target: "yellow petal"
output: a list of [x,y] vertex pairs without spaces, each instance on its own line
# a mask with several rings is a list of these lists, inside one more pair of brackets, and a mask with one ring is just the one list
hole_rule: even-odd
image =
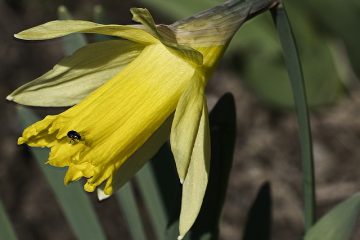
[[[194,71],[193,67],[182,59],[169,52],[167,48],[161,44],[146,46],[136,59],[131,62],[117,75],[87,97],[80,103],[57,116],[53,116],[48,120],[43,120],[27,128],[20,142],[31,145],[52,147],[52,153],[49,159],[49,163],[56,166],[69,166],[69,173],[66,178],[66,182],[78,179],[81,176],[88,178],[87,182],[84,187],[86,191],[93,191],[98,186],[104,183],[105,187],[104,192],[109,195],[113,192],[113,184],[116,173],[131,156],[145,143],[173,112],[181,95],[189,84]],[[66,134],[71,130],[77,131],[81,136],[81,140],[74,144],[70,144]],[[134,169],[138,166],[129,164],[129,169]],[[50,140],[44,141],[45,136]]]
[[157,31],[156,25],[150,13],[147,9],[143,8],[131,8],[130,11],[131,12],[133,16],[133,20],[137,22],[142,24],[153,36],[159,37],[159,35]]
[[[183,189],[179,228],[179,239],[183,238],[193,224],[200,210],[205,193],[208,180],[210,160],[210,143],[207,108],[204,96],[204,88],[211,73],[222,55],[232,36],[242,23],[258,13],[273,6],[278,0],[259,0],[247,1],[229,0],[222,5],[171,25],[156,25],[147,9],[132,9],[134,19],[144,25],[123,26],[119,25],[103,25],[85,21],[53,21],[22,32],[14,36],[22,39],[37,40],[54,38],[77,32],[102,34],[120,37],[145,46],[141,53],[120,72],[74,107],[57,116],[50,116],[26,129],[18,144],[26,143],[32,146],[47,146],[52,148],[49,158],[49,163],[55,166],[69,166],[64,180],[65,184],[83,177],[88,178],[83,188],[87,191],[93,191],[100,186],[99,194],[100,198],[107,197],[127,180],[153,155],[165,138],[166,132],[161,126],[166,126],[166,121],[176,110],[171,130],[171,145],[180,179],[183,183]],[[78,132],[82,139],[74,143],[68,142],[67,133],[72,130]]]
[[124,185],[128,181],[132,178],[137,171],[141,169],[146,162],[147,162],[154,156],[169,137],[171,127],[172,117],[169,117],[162,125],[142,146],[126,161],[123,164],[115,174],[112,184],[108,186],[100,186],[100,190],[98,192],[98,196],[99,200],[105,199],[108,195],[104,192],[114,192]]
[[210,133],[209,128],[207,107],[204,103],[200,123],[191,157],[189,168],[183,186],[179,227],[179,239],[182,239],[189,230],[195,221],[197,217],[201,207],[207,186],[210,167]]
[[49,129],[52,123],[56,118],[56,116],[51,116],[49,115],[42,120],[36,123],[25,129],[22,135],[23,136],[18,139],[18,144],[22,144],[26,143],[30,146],[35,147],[46,146],[50,147],[53,146],[56,141],[56,136],[55,138],[53,134],[49,134],[48,128]]
[[181,57],[185,59],[194,66],[198,66],[202,64],[202,54],[192,48],[188,46],[178,44],[176,39],[175,34],[170,28],[165,25],[156,25],[150,13],[147,9],[141,8],[133,8],[130,10],[133,15],[133,20],[138,22],[142,24],[147,30],[151,34],[160,41],[166,46],[167,46],[172,53]]
[[178,174],[181,182],[183,182],[187,173],[196,137],[198,132],[200,119],[204,102],[204,88],[205,86],[203,72],[196,71],[188,87],[181,97],[176,108],[170,136],[171,147],[175,160]]
[[131,25],[114,25],[116,24],[107,25],[99,24],[87,21],[77,20],[58,20],[56,21],[52,21],[23,31],[19,33],[14,35],[17,38],[25,40],[43,40],[61,37],[73,33],[93,33],[106,35],[119,37],[127,39],[136,42],[144,44],[150,44],[159,41],[153,37],[153,36],[144,30],[143,26]]
[[24,105],[37,106],[50,106],[54,107],[67,106],[71,106],[76,104],[89,94],[118,73],[130,62],[136,58],[140,53],[144,46],[139,44],[124,40],[112,40],[87,45],[77,51],[71,56],[65,58],[55,65],[53,69],[36,79],[20,87],[10,94],[7,99]]

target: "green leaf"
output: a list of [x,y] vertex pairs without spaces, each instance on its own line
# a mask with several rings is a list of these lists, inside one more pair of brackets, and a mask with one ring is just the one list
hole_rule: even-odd
[[16,240],[17,238],[14,231],[11,223],[8,217],[4,207],[1,200],[0,201],[0,239],[9,240]]
[[[149,213],[150,218],[154,228],[156,239],[166,239],[165,236],[166,229],[168,217],[167,217],[165,205],[161,195],[160,190],[155,179],[154,172],[151,167],[149,163],[140,170],[136,176],[136,179],[146,207]],[[162,179],[162,181],[169,181],[166,179]]]
[[[59,204],[63,210],[63,212],[78,239],[95,239],[99,240],[106,239],[105,235],[98,220],[94,210],[88,198],[79,182],[75,182],[68,186],[64,186],[64,178],[66,170],[63,168],[54,168],[44,163],[48,160],[49,149],[35,148],[31,148],[31,151],[37,161],[42,172],[46,178]],[[24,128],[40,119],[30,110],[24,107],[18,106],[17,108],[20,119],[21,125]]]
[[236,134],[236,113],[234,99],[232,94],[228,93],[221,97],[211,112],[209,120],[210,121],[211,141],[211,159],[209,181],[203,203],[198,217],[190,233],[190,239],[194,240],[196,239],[203,240],[218,239],[219,235],[219,224],[221,219],[221,215],[225,199],[230,171],[232,166]]
[[136,203],[136,199],[133,191],[131,182],[129,182],[123,186],[116,194],[116,197],[121,207],[123,213],[128,225],[129,230],[133,240],[145,240],[147,239],[141,219],[141,214],[140,216],[139,208]]
[[243,240],[270,240],[271,238],[272,208],[271,193],[270,182],[265,182],[261,187],[258,192],[256,197],[248,213],[247,220],[244,233]]
[[[173,156],[168,143],[163,146],[155,157],[141,170],[137,176],[137,180],[144,200],[155,228],[157,239],[176,239],[179,233],[179,223],[178,221],[180,212],[182,187],[179,181],[174,162]],[[148,191],[155,187],[156,187],[156,195],[152,191]],[[150,189],[148,188],[149,184],[150,183]]]
[[[76,50],[86,45],[87,43],[86,39],[84,35],[80,33],[76,33],[71,35],[63,37],[63,45],[64,51],[66,56],[73,54]],[[73,19],[71,15],[65,6],[64,7],[63,5],[58,7],[58,16],[59,20],[71,20]]]
[[178,220],[180,212],[181,198],[181,185],[179,181],[174,162],[173,156],[171,152],[169,144],[165,144],[147,165],[136,175],[136,179],[139,185],[139,188],[141,193],[153,225],[157,239],[175,239],[178,235]]
[[314,168],[311,131],[308,108],[301,64],[298,54],[297,46],[293,35],[291,26],[284,7],[280,6],[273,10],[273,18],[283,50],[284,58],[292,88],[297,115],[297,117],[299,128],[299,134],[301,149],[301,156],[303,176],[304,199],[305,231],[307,231],[313,224],[315,220],[315,183]]
[[356,223],[359,218],[360,212],[360,193],[358,193],[339,204],[331,210],[316,223],[308,232],[305,236],[304,240],[350,240],[353,231]]
[[10,94],[7,99],[24,105],[37,106],[49,106],[53,107],[70,106],[76,104],[93,91],[117,74],[130,62],[137,57],[144,46],[124,40],[111,40],[96,43],[89,44],[75,52],[73,55],[65,58],[55,65],[53,69],[36,79],[20,87]]

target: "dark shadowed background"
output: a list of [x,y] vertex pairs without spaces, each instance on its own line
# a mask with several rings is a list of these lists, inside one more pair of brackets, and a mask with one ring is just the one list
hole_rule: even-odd
[[[283,63],[278,47],[267,35],[276,36],[270,24],[259,25],[261,20],[253,19],[237,36],[235,44],[231,45],[229,51],[217,69],[207,88],[208,102],[210,109],[224,92],[231,92],[235,95],[237,115],[237,135],[235,155],[221,226],[221,239],[242,239],[247,213],[260,186],[266,181],[270,182],[272,192],[273,216],[272,237],[277,240],[301,239],[303,228],[301,169],[296,118],[291,106],[291,96],[287,82],[281,80],[285,75],[279,70]],[[192,7],[188,6],[183,12],[165,12],[160,5],[151,4],[147,1],[104,1],[82,0],[75,1],[21,0],[0,0],[0,103],[1,109],[0,126],[0,198],[6,209],[19,239],[33,240],[50,239],[54,240],[76,239],[73,234],[46,181],[26,146],[17,146],[16,142],[22,131],[14,104],[4,100],[8,94],[21,85],[39,76],[48,70],[64,56],[61,40],[27,42],[14,39],[13,34],[25,29],[57,18],[57,7],[64,4],[76,19],[91,20],[94,6],[101,3],[106,12],[106,23],[132,24],[129,7],[148,7],[157,22],[169,23]],[[316,173],[318,216],[359,190],[360,178],[359,168],[360,150],[360,92],[358,80],[360,53],[358,44],[360,37],[359,31],[354,31],[352,15],[346,6],[337,10],[331,19],[318,14],[333,14],[338,0],[327,5],[325,1],[317,0],[315,5],[306,1],[300,5],[289,0],[290,20],[294,20],[295,32],[305,64],[307,80],[312,87],[309,91],[312,107],[311,122],[313,130]],[[130,239],[129,234],[121,211],[113,199],[98,203],[95,194],[89,194],[99,215],[108,239]],[[360,14],[360,5],[350,0],[343,4],[357,6],[354,11]],[[60,111],[56,110],[39,109],[40,114]],[[220,1],[208,0],[214,5]],[[353,238],[360,239],[360,232]],[[200,7],[194,5],[193,12]]]

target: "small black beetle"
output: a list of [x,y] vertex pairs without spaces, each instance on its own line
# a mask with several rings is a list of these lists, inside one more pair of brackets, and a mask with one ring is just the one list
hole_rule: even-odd
[[74,130],[72,130],[67,133],[67,137],[70,138],[70,143],[75,143],[81,140],[81,135],[77,132]]

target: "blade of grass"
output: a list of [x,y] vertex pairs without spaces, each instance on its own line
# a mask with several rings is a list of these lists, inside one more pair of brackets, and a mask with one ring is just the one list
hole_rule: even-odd
[[309,114],[304,83],[303,74],[296,43],[288,17],[284,7],[280,6],[272,10],[273,20],[276,26],[283,51],[284,58],[291,84],[296,109],[299,128],[299,134],[301,149],[301,156],[303,176],[304,200],[305,231],[307,232],[314,223],[315,221],[315,182],[312,143],[311,130],[309,118]]
[[[106,238],[89,199],[82,188],[79,182],[75,182],[68,186],[64,186],[63,180],[65,175],[66,170],[62,168],[54,168],[44,163],[47,161],[49,152],[48,149],[38,148],[31,148],[31,151],[38,163],[41,170],[48,182],[58,202],[62,209],[65,216],[78,239],[85,240],[90,239],[105,240]],[[39,120],[39,118],[30,110],[19,105],[17,108],[20,119],[21,126],[25,127]]]
[[319,240],[317,239],[326,240],[350,240],[356,223],[359,218],[360,212],[360,193],[358,193],[353,196],[349,198],[332,209],[325,215],[309,230],[304,239],[307,240]]
[[[181,185],[179,181],[174,162],[173,156],[171,152],[169,144],[164,144],[164,145],[150,162],[145,170],[146,171],[152,171],[146,174],[140,173],[139,177],[137,180],[142,182],[141,186],[143,197],[149,210],[150,216],[154,222],[157,219],[161,218],[161,224],[157,224],[155,230],[160,239],[176,239],[178,235],[178,218],[180,213],[181,197]],[[153,194],[146,189],[148,180],[152,181],[151,185],[154,185],[158,194],[154,197],[146,197]],[[157,202],[156,208],[152,208],[153,204],[152,199]],[[156,210],[161,207],[160,213]],[[143,177],[147,175],[147,179]]]
[[128,224],[128,228],[132,237],[132,239],[137,240],[145,240],[147,239],[141,219],[141,216],[138,210],[138,208],[132,187],[131,181],[127,183],[122,187],[120,189],[116,194],[116,196],[117,200],[120,205],[125,218]]
[[11,223],[8,217],[4,207],[2,203],[2,201],[0,201],[0,239],[9,240],[15,240],[17,239]]
[[[165,232],[166,230],[168,217],[167,216],[163,199],[162,199],[160,191],[154,175],[154,172],[149,162],[136,174],[136,180],[143,198],[146,207],[149,213],[150,218],[154,228],[156,239],[165,239]],[[167,181],[164,178],[163,181]]]

